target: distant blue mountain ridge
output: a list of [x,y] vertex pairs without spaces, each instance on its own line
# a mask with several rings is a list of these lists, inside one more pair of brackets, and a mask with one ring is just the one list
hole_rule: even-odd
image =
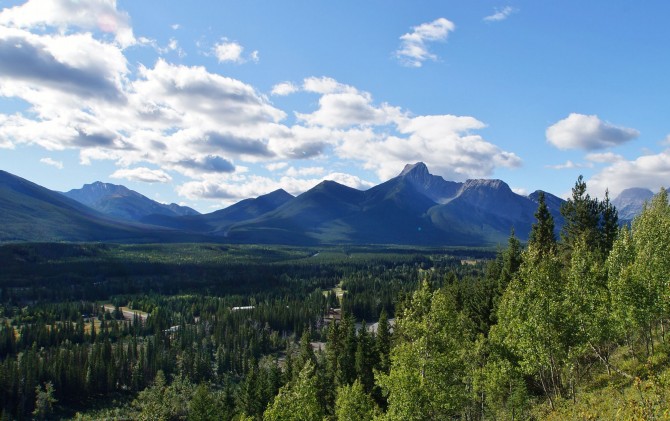
[[[114,241],[118,242],[185,241],[307,245],[334,244],[389,244],[427,246],[492,246],[505,243],[512,230],[523,241],[527,240],[534,218],[540,190],[526,196],[515,194],[504,181],[495,179],[474,179],[463,182],[448,181],[430,173],[426,165],[420,162],[405,167],[396,177],[364,191],[351,188],[333,181],[324,181],[296,197],[281,189],[255,198],[246,199],[226,208],[207,214],[200,214],[193,209],[175,204],[162,204],[120,185],[97,182],[63,193],[57,193],[0,170],[0,241]],[[626,220],[638,213],[653,193],[645,189],[628,189],[612,202],[620,209],[621,219]],[[544,191],[546,204],[555,220],[557,233],[564,222],[559,209],[565,200]]]

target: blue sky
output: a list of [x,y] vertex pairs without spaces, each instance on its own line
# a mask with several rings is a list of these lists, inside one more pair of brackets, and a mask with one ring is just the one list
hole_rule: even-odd
[[607,187],[614,196],[627,187],[647,187],[656,191],[670,180],[670,64],[670,2],[590,1],[389,1],[177,1],[31,0],[27,2],[0,1],[0,168],[55,190],[69,190],[97,180],[123,184],[157,201],[187,204],[205,213],[282,187],[295,195],[328,178],[362,190],[398,174],[406,163],[424,161],[432,172],[456,182],[471,178],[501,178],[523,195],[539,188],[565,197],[579,174],[584,174],[591,193],[601,197]]

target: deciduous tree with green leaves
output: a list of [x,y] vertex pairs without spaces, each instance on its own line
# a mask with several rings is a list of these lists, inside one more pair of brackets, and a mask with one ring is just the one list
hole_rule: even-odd
[[384,419],[393,420],[436,420],[447,419],[458,415],[469,403],[470,395],[467,388],[471,385],[470,372],[465,362],[469,361],[468,353],[472,350],[473,338],[473,327],[456,309],[456,302],[445,288],[433,292],[425,280],[414,294],[410,304],[397,319],[396,333],[399,337],[398,342],[391,352],[391,368],[388,376],[377,372],[377,379],[388,398],[388,410]]
[[315,369],[314,365],[309,360],[300,371],[296,379],[292,382],[282,387],[277,395],[265,411],[263,415],[263,419],[269,421],[304,421],[321,420],[324,415],[324,410],[321,405],[318,395],[319,391],[318,380],[314,375]]
[[372,420],[379,411],[374,401],[369,395],[365,393],[362,383],[357,379],[352,385],[339,387],[337,391],[337,398],[335,406],[335,416],[338,421],[351,421]]

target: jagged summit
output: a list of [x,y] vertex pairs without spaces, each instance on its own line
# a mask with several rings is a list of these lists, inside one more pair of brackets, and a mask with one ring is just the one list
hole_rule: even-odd
[[511,191],[509,185],[503,181],[499,179],[467,179],[461,189],[463,191],[471,189],[480,189],[484,188],[488,189],[497,190],[501,189],[507,191],[507,190]]
[[405,176],[411,173],[416,176],[419,175],[431,175],[425,163],[421,162],[418,162],[414,164],[406,164],[402,172],[398,175],[401,177]]
[[425,163],[421,162],[413,164],[407,164],[396,179],[408,181],[415,189],[429,198],[436,203],[445,203],[455,196],[462,184],[460,183],[445,180],[440,176],[434,175],[430,173]]

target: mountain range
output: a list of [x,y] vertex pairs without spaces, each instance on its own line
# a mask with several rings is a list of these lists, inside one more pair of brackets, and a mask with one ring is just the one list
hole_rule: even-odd
[[45,188],[22,178],[0,170],[0,242],[33,241],[101,241],[134,243],[149,242],[204,241],[205,237],[200,234],[187,233],[156,226],[146,225],[122,220],[108,216],[62,194]]
[[[492,179],[478,179],[456,182],[431,174],[424,163],[405,166],[398,176],[364,191],[351,188],[333,181],[323,181],[311,189],[295,197],[281,189],[256,198],[243,200],[229,207],[205,215],[185,206],[161,204],[123,186],[97,182],[63,193],[55,192],[0,170],[0,241],[103,241],[126,242],[176,242],[197,241],[307,245],[334,244],[378,244],[476,246],[488,246],[505,243],[512,230],[522,241],[527,240],[534,218],[540,191],[524,196],[514,193],[504,181]],[[622,194],[620,202],[628,215],[637,212],[646,193],[635,191]],[[557,232],[564,223],[559,210],[564,200],[545,191],[545,201],[555,220]]]
[[109,216],[134,221],[138,221],[149,215],[185,216],[190,215],[200,215],[194,209],[172,203],[168,205],[159,203],[123,186],[98,181],[91,184],[86,184],[80,189],[74,189],[62,194]]

